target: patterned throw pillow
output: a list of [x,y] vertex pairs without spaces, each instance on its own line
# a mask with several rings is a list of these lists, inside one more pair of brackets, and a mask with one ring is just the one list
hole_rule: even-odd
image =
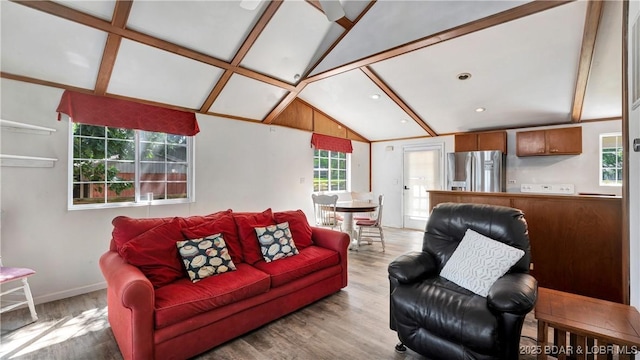
[[255,230],[258,237],[263,257],[266,262],[271,262],[283,258],[295,255],[297,255],[299,252],[292,237],[288,222],[284,222],[276,225],[271,225],[264,227],[256,227]]
[[465,235],[456,249],[441,271],[441,276],[479,295],[486,297],[490,288],[498,278],[502,277],[510,268],[522,258],[524,251],[505,244],[487,237],[468,228]]
[[223,273],[228,271],[237,270],[229,254],[224,240],[221,234],[215,234],[207,237],[183,241],[178,241],[176,245],[181,256],[186,270],[190,278],[194,283],[210,276]]

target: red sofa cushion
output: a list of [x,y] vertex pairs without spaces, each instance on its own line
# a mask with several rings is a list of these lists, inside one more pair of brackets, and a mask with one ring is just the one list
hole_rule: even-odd
[[115,242],[118,252],[119,252],[124,244],[135,237],[160,225],[167,223],[175,218],[148,218],[138,219],[125,216],[117,216],[112,220],[112,224],[114,227],[112,233],[112,237]]
[[186,239],[195,239],[209,236],[215,234],[221,233],[229,251],[232,261],[236,264],[243,262],[242,247],[238,235],[236,225],[230,212],[228,213],[194,227],[182,229],[182,233]]
[[232,212],[231,208],[226,210],[220,211],[206,215],[202,216],[201,215],[197,215],[186,217],[180,217],[181,221],[181,228],[188,228],[198,226],[203,224],[211,220],[215,220],[219,218],[227,215]]
[[237,226],[238,232],[242,246],[243,256],[244,262],[252,265],[259,261],[263,261],[263,258],[257,236],[254,227],[263,227],[275,224],[271,208],[270,208],[260,213],[232,213],[235,222]]
[[301,250],[313,244],[311,236],[312,232],[311,226],[309,224],[306,216],[302,210],[297,210],[293,211],[274,212],[273,217],[276,223],[288,222],[292,235],[294,241],[298,249]]
[[206,278],[196,283],[192,283],[189,279],[181,279],[169,285],[163,287],[155,291],[155,328],[160,328],[177,323],[197,315],[268,291],[270,287],[270,280],[269,275],[246,264],[238,264],[236,270]]
[[155,288],[159,288],[187,275],[183,267],[176,246],[176,242],[184,239],[180,228],[181,218],[174,218],[173,220],[151,229],[137,236],[124,244],[120,250],[121,256],[129,263],[139,268],[151,282]]
[[305,276],[311,273],[340,263],[340,259],[339,254],[335,251],[315,246],[310,246],[302,250],[296,255],[276,260],[268,263],[264,261],[259,262],[254,265],[257,269],[263,271],[271,276],[271,287],[277,287],[283,285],[294,280]]
[[[112,237],[116,245],[116,250],[120,252],[121,247],[127,242],[137,236],[158,226],[174,220],[174,217],[154,218],[133,218],[125,216],[117,216],[112,221],[113,226]],[[199,225],[209,220],[214,219],[220,216],[231,213],[231,209],[222,211],[203,216],[193,216],[180,218],[180,227],[191,227]]]

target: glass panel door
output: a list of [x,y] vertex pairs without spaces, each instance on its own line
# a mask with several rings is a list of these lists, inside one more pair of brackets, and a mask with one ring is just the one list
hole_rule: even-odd
[[428,190],[439,190],[443,188],[443,145],[431,145],[433,146],[415,147],[408,147],[404,148],[403,175],[404,182],[403,201],[403,224],[404,228],[424,230],[430,211]]

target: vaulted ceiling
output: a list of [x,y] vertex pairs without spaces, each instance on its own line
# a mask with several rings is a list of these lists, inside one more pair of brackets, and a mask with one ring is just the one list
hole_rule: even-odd
[[[331,22],[317,0],[112,1],[78,1],[63,0],[57,1],[1,1],[1,77],[100,95],[104,95],[232,119],[275,124],[288,107],[301,103],[344,127],[361,140],[374,141],[431,136],[461,132],[572,123],[621,117],[622,109],[621,90],[622,8],[621,1],[380,1],[339,0],[345,16]],[[457,78],[464,73],[470,74],[465,81]]]

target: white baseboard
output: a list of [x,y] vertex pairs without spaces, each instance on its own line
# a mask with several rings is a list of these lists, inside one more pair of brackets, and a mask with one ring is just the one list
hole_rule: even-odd
[[34,298],[35,304],[45,303],[62,299],[79,295],[84,294],[95,291],[104,289],[107,287],[106,282],[102,282],[98,283],[89,285],[66,290],[49,294],[39,296]]

